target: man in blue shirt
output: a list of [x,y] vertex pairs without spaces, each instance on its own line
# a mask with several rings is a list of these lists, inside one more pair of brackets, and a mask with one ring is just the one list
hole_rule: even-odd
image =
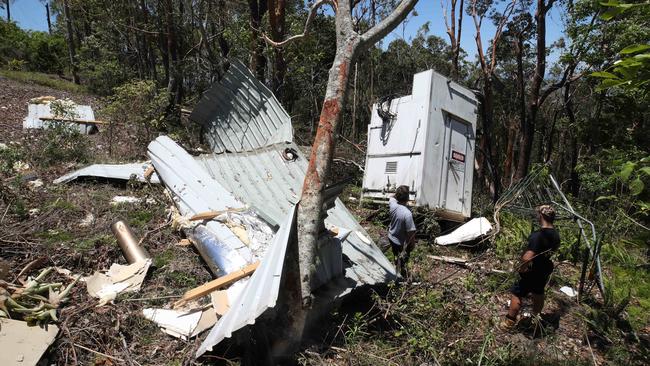
[[416,227],[414,223],[412,213],[406,205],[409,198],[409,186],[402,185],[397,188],[394,196],[389,199],[390,224],[389,229],[388,236],[395,259],[396,271],[401,274],[403,278],[406,278],[408,273],[406,268],[409,257],[415,243],[415,239]]

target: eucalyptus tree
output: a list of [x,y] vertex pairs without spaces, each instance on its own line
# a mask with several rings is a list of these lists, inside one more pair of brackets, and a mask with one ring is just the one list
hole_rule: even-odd
[[369,48],[386,35],[404,20],[416,4],[418,0],[403,0],[381,21],[363,33],[358,33],[354,28],[352,12],[357,2],[349,0],[318,0],[312,5],[306,20],[303,32],[279,42],[275,42],[267,37],[267,42],[277,47],[285,45],[289,42],[305,37],[309,34],[311,24],[319,8],[328,4],[334,14],[336,30],[336,44],[330,47],[336,47],[335,57],[330,70],[318,127],[311,151],[298,212],[298,259],[300,275],[300,289],[303,307],[308,309],[311,305],[312,293],[311,282],[314,270],[316,249],[319,235],[323,230],[323,217],[324,189],[330,169],[336,140],[334,135],[340,121],[346,99],[351,68],[360,52]]

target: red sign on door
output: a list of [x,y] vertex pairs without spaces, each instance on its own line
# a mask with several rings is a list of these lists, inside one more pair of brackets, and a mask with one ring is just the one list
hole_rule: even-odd
[[465,154],[463,154],[457,151],[452,150],[452,159],[461,162],[465,163]]

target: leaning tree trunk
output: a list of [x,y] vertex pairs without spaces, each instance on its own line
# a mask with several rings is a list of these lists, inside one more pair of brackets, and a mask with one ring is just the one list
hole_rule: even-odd
[[351,37],[347,39],[337,40],[337,52],[332,66],[329,72],[328,83],[316,135],[313,143],[306,175],[303,185],[302,195],[298,217],[299,247],[299,255],[301,286],[303,305],[310,306],[311,294],[311,274],[314,269],[314,262],[319,234],[324,230],[322,209],[324,201],[322,193],[330,170],[332,156],[335,148],[335,142],[334,135],[340,121],[343,108],[343,103],[347,95],[347,85],[350,73],[350,67],[355,59],[358,46],[358,37]]

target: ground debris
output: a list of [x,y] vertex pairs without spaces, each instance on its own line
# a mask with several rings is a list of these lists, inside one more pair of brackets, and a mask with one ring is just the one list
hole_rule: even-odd
[[90,276],[83,279],[87,284],[88,291],[90,295],[99,299],[99,304],[96,306],[101,306],[113,301],[119,293],[139,291],[150,266],[152,262],[151,260],[146,260],[127,265],[127,266],[114,263],[106,274],[97,272]]

